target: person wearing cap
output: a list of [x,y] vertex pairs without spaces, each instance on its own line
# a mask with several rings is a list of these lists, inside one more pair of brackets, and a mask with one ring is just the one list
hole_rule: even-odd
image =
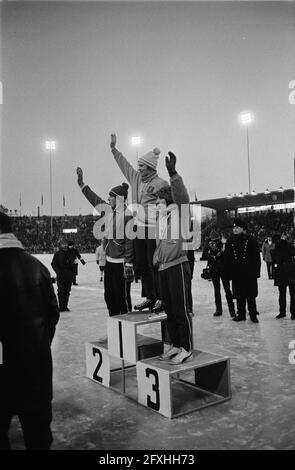
[[111,316],[124,314],[131,310],[130,289],[130,285],[134,278],[133,267],[133,238],[128,236],[129,230],[133,230],[133,216],[126,206],[129,185],[125,183],[112,188],[109,193],[108,204],[102,198],[92,191],[88,185],[84,184],[83,179],[83,172],[81,168],[77,168],[78,184],[87,200],[96,208],[99,205],[103,205],[109,210],[106,215],[104,236],[102,242],[103,248],[105,252],[106,261],[104,273],[104,295],[109,314]]
[[270,235],[264,241],[262,245],[262,250],[261,248],[263,260],[266,262],[267,268],[268,277],[269,279],[273,279],[273,269],[272,252],[275,248],[275,246]]
[[235,316],[235,308],[229,280],[225,274],[224,269],[224,253],[226,240],[225,236],[220,237],[218,233],[213,230],[210,234],[210,239],[208,253],[208,266],[210,270],[212,281],[214,287],[214,291],[216,310],[213,316],[222,316],[222,303],[221,296],[220,281],[222,281],[223,286],[227,302],[230,315],[233,319]]
[[247,223],[236,217],[233,222],[233,234],[228,240],[225,245],[224,257],[225,263],[225,272],[227,277],[232,280],[233,295],[237,302],[237,315],[233,320],[238,322],[246,320],[246,302],[247,304],[250,318],[254,323],[258,323],[257,315],[256,298],[258,294],[258,284],[257,280],[260,276],[261,262],[259,247],[256,239],[252,236],[247,234]]
[[[157,202],[159,213],[157,224],[157,244],[153,259],[154,265],[158,268],[161,287],[161,291],[165,312],[167,316],[166,324],[170,341],[170,348],[162,354],[159,359],[175,365],[191,360],[193,356],[192,333],[192,323],[189,311],[189,294],[191,275],[185,241],[189,240],[191,236],[190,230],[190,213],[181,210],[182,205],[189,205],[189,195],[181,177],[176,170],[176,157],[172,152],[168,152],[169,156],[166,157],[166,165],[170,178],[170,185],[161,188],[157,193]],[[149,318],[154,318],[152,313]]]
[[0,333],[0,450],[9,450],[11,445],[8,434],[11,421],[14,416],[18,416],[22,428],[26,450],[49,450],[53,439],[51,430],[52,412],[52,364],[51,345],[59,318],[59,313],[57,301],[53,288],[49,271],[40,261],[26,252],[21,243],[12,232],[12,219],[0,211],[0,276],[1,298]]
[[74,279],[76,270],[75,261],[76,257],[73,253],[69,248],[68,243],[65,237],[61,237],[58,242],[59,246],[58,250],[54,254],[51,265],[56,274],[57,284],[57,292],[59,304],[60,312],[66,312],[70,311],[68,305],[71,289],[72,284]]
[[78,250],[74,245],[74,243],[73,241],[69,241],[68,243],[68,247],[71,254],[74,260],[74,269],[75,267],[74,278],[72,284],[76,286],[78,285],[76,278],[78,274],[78,260],[80,261],[82,265],[85,265],[86,264],[85,260],[81,257],[81,255]]
[[163,187],[168,185],[168,182],[159,177],[157,173],[157,166],[160,150],[156,148],[142,156],[138,160],[138,170],[134,169],[133,167],[116,147],[117,140],[115,134],[111,134],[111,138],[110,147],[116,162],[129,183],[130,183],[132,192],[132,203],[140,205],[136,215],[135,222],[137,229],[138,236],[134,239],[136,271],[140,273],[142,285],[142,292],[147,297],[144,301],[133,308],[140,310],[147,308],[156,311],[160,311],[162,307],[160,299],[160,293],[157,270],[153,265],[153,256],[156,246],[155,236],[156,216],[156,193]]

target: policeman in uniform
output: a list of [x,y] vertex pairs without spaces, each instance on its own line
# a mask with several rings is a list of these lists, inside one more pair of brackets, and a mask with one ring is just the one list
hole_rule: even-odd
[[243,220],[235,217],[233,225],[233,234],[226,243],[224,255],[225,267],[225,271],[228,278],[232,280],[233,295],[237,302],[237,316],[232,320],[237,322],[246,320],[246,301],[247,303],[250,318],[254,323],[258,323],[257,315],[256,298],[258,294],[258,285],[257,280],[260,276],[261,261],[259,247],[256,239],[252,236],[246,233],[247,225]]

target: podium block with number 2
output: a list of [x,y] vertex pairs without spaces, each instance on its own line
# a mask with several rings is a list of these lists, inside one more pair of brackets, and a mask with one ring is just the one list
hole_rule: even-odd
[[110,357],[107,350],[103,347],[101,343],[97,342],[86,343],[86,376],[91,379],[107,387],[111,386],[110,385],[110,373],[111,369],[110,362]]

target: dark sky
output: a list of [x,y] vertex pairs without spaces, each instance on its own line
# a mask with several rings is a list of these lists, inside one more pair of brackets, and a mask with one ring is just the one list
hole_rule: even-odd
[[293,159],[295,155],[295,106],[290,105],[288,83],[295,78],[295,29],[294,2],[100,2],[2,2],[2,21],[1,34],[3,101],[1,106],[2,118],[0,201],[11,209],[19,209],[19,194],[22,193],[22,213],[36,214],[42,191],[44,196],[44,213],[49,213],[49,157],[44,148],[46,137],[57,140],[57,149],[53,156],[53,213],[62,215],[62,197],[65,193],[67,214],[90,213],[90,207],[77,187],[75,169],[78,164],[84,169],[86,182],[101,196],[106,197],[110,188],[125,181],[108,149],[110,132],[117,132],[118,147],[128,159],[136,165],[136,150],[130,144],[131,135],[142,135],[143,141],[139,155],[151,150],[156,146],[161,149],[159,175],[168,178],[163,159],[169,149],[178,156],[178,169],[188,187],[192,200],[196,192],[198,199],[218,197],[248,191],[246,129],[239,123],[239,113],[250,109],[255,119],[249,130],[252,189],[259,191],[293,186]]

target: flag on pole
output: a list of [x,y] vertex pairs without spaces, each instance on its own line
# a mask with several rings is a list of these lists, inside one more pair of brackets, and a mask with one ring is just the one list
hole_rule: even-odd
[[22,203],[21,198],[21,194],[20,192],[19,202],[20,212],[20,217],[21,215],[21,211]]
[[43,198],[43,193],[41,193],[41,207],[43,207],[43,201],[44,203]]
[[65,197],[63,193],[63,207],[65,207]]
[[195,202],[197,202],[197,196],[195,192]]

